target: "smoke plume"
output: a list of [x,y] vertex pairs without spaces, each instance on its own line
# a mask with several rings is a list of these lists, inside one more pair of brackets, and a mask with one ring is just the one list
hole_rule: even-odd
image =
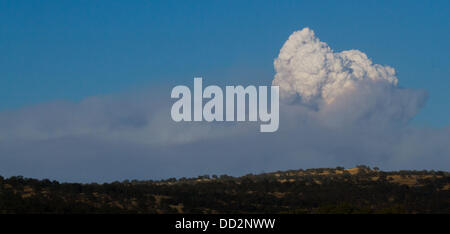
[[257,123],[172,122],[170,115],[170,108],[173,102],[170,97],[170,88],[153,87],[147,90],[125,94],[86,98],[80,102],[52,102],[0,113],[0,175],[5,176],[20,175],[31,177],[56,179],[66,181],[98,182],[128,179],[153,179],[214,174],[242,175],[247,173],[316,167],[353,167],[359,164],[377,166],[384,170],[405,169],[427,169],[448,170],[450,165],[450,128],[433,129],[416,127],[410,123],[426,102],[427,96],[425,91],[398,87],[399,81],[393,68],[373,63],[366,54],[357,50],[334,52],[328,45],[317,38],[312,30],[306,28],[292,34],[282,47],[274,63],[276,73],[272,84],[280,86],[281,103],[280,108],[280,129],[275,133],[261,134]]

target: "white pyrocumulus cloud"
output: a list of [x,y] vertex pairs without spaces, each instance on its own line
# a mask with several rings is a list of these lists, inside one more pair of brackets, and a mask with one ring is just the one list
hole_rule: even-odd
[[302,102],[306,104],[317,104],[323,100],[326,103],[331,103],[340,95],[354,89],[357,82],[362,81],[384,82],[395,87],[398,81],[395,75],[395,71],[392,67],[375,64],[362,52],[357,50],[351,50],[335,53],[326,43],[322,42],[317,38],[312,30],[307,27],[301,30],[294,32],[284,44],[277,58],[274,63],[276,74],[272,85],[279,85],[282,98],[286,98],[290,99],[300,97]]
[[305,28],[299,31],[294,32],[284,44],[278,56],[274,62],[276,73],[272,84],[280,86],[280,96],[286,103],[306,106],[312,118],[330,126],[353,127],[363,125],[389,126],[408,123],[418,112],[425,103],[427,98],[426,92],[422,90],[404,89],[397,87],[398,80],[392,67],[373,64],[366,54],[358,50],[349,50],[336,53],[325,43],[320,41],[311,29]]

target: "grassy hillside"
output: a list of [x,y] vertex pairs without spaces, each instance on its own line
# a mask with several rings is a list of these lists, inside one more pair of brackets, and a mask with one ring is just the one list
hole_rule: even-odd
[[0,213],[450,213],[450,173],[431,171],[407,171],[385,172],[363,166],[357,168],[349,169],[342,168],[297,170],[250,175],[239,177],[207,175],[196,178],[171,179],[160,181],[128,181],[98,184],[60,183],[56,181],[29,179],[20,177],[0,178]]

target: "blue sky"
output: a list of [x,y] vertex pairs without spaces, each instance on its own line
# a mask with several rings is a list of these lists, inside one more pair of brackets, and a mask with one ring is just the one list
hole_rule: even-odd
[[[450,10],[450,1],[242,1],[0,1],[0,175],[5,176],[22,175],[28,177],[57,179],[63,181],[99,182],[128,179],[162,178],[216,174],[240,175],[265,171],[343,166],[347,168],[362,164],[379,167],[385,170],[412,169],[448,170],[450,163],[450,59]],[[318,42],[304,38],[319,38],[336,52],[354,49],[364,52],[377,64],[388,65],[396,69],[400,87],[358,82],[360,89],[345,92],[334,102],[315,109],[301,103],[280,106],[280,130],[272,134],[262,134],[250,123],[224,125],[206,122],[190,123],[173,122],[170,117],[170,89],[179,84],[192,86],[194,76],[203,76],[204,85],[269,84],[273,81],[288,81],[284,88],[293,86],[289,81],[302,82],[316,74],[315,64],[328,75],[330,70],[314,59],[323,55],[323,50],[308,51],[309,46],[318,46]],[[285,42],[294,62],[281,59],[275,72],[273,64]],[[425,93],[417,89],[426,90],[429,98],[424,109]],[[311,61],[305,67],[297,61]],[[363,66],[366,72],[374,66]],[[407,124],[414,117],[413,125]]]
[[449,1],[235,1],[129,1],[125,4],[121,1],[0,1],[0,111],[17,108],[53,100],[80,100],[85,97],[117,92],[145,85],[159,83],[167,84],[192,82],[192,76],[202,76],[210,82],[234,83],[271,82],[274,74],[273,63],[282,45],[293,31],[306,27],[312,28],[318,36],[335,50],[359,49],[372,58],[375,63],[393,66],[397,71],[401,87],[426,89],[430,95],[427,105],[416,118],[416,123],[434,126],[448,125],[450,117],[450,91],[450,50]]

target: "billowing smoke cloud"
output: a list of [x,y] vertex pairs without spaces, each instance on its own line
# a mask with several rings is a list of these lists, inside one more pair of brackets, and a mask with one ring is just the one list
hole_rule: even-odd
[[373,124],[388,124],[394,122],[405,123],[412,119],[427,100],[425,91],[398,89],[398,80],[392,67],[373,64],[366,54],[357,50],[349,50],[336,53],[325,43],[320,41],[311,29],[305,28],[293,33],[285,43],[274,63],[276,74],[272,85],[279,85],[282,98],[289,103],[302,104],[320,112],[318,118],[324,118],[339,124],[346,123],[354,125],[358,121],[369,121]]
[[382,82],[389,86],[396,86],[398,82],[393,68],[372,63],[367,55],[357,50],[350,50],[336,53],[325,43],[320,41],[315,35],[313,31],[308,28],[293,33],[283,46],[278,57],[274,63],[276,73],[273,85],[280,85],[280,91],[285,98],[291,98],[298,95],[304,103],[312,103],[323,101],[327,104],[331,103],[339,96],[356,88],[355,86],[361,81]]
[[173,102],[170,98],[170,87],[166,89],[159,87],[126,94],[87,98],[78,103],[54,102],[0,113],[0,174],[4,176],[19,175],[68,181],[98,182],[127,179],[152,179],[210,174],[222,174],[241,175],[247,173],[316,167],[353,167],[358,164],[365,164],[386,169],[427,169],[448,170],[450,165],[450,128],[434,129],[413,127],[409,123],[425,103],[426,95],[425,91],[400,88],[393,68],[372,63],[368,56],[357,50],[335,52],[315,36],[313,31],[307,28],[292,34],[284,45],[274,63],[276,72],[273,84],[280,86],[280,93],[283,99],[280,108],[280,127],[277,132],[268,134],[259,133],[259,123],[218,123],[198,122],[176,123],[171,120],[170,109]]

